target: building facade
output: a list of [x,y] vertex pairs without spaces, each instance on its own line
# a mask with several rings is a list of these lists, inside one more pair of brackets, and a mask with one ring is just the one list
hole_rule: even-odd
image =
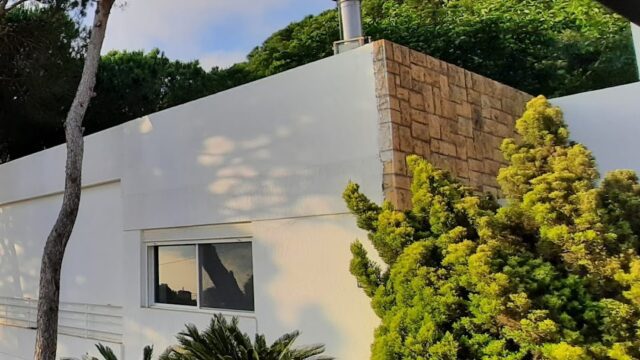
[[[479,191],[498,192],[495,176],[503,161],[498,149],[503,138],[513,136],[514,120],[520,116],[530,95],[390,42],[380,41],[339,55],[145,117],[87,137],[83,179],[84,187],[79,217],[68,248],[62,275],[59,352],[60,358],[80,358],[85,352],[96,356],[94,345],[99,342],[112,347],[121,359],[138,359],[144,345],[153,344],[158,351],[174,343],[174,336],[189,322],[204,328],[215,313],[238,317],[244,331],[265,333],[270,341],[288,331],[301,330],[299,344],[326,343],[327,353],[340,359],[367,359],[377,321],[367,298],[349,273],[350,242],[367,235],[356,227],[340,196],[348,181],[355,181],[373,201],[389,200],[402,209],[411,205],[405,156],[416,153],[447,169]],[[32,359],[39,269],[44,242],[55,219],[62,197],[65,148],[59,146],[0,166],[0,359]]]

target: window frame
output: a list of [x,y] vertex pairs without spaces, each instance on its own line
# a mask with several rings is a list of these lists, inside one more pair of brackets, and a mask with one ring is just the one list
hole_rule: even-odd
[[[254,251],[253,242],[251,237],[230,237],[228,238],[196,239],[181,240],[159,241],[148,242],[143,244],[144,259],[146,260],[144,267],[146,275],[145,278],[146,284],[143,306],[152,309],[161,309],[188,312],[237,315],[242,317],[255,314],[255,281],[254,284],[254,310],[242,310],[219,308],[202,307],[200,298],[202,289],[201,279],[202,273],[202,267],[200,264],[200,245],[215,244],[224,244],[247,243],[251,246],[252,269],[254,264],[253,249]],[[196,306],[175,304],[156,303],[156,289],[155,248],[163,246],[195,246],[197,291],[196,298]]]

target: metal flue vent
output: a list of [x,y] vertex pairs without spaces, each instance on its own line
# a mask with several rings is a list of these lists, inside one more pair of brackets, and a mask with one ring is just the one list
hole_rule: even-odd
[[340,19],[340,24],[342,35],[342,40],[334,42],[334,53],[336,54],[344,52],[361,46],[368,42],[368,38],[363,37],[362,25],[361,4],[361,0],[332,0],[337,3]]

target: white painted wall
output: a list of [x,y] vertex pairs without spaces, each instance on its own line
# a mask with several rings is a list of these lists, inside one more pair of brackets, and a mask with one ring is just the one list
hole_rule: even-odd
[[569,126],[571,138],[586,145],[595,155],[601,174],[617,169],[631,169],[640,173],[640,143],[638,139],[640,132],[640,82],[553,99],[552,103],[560,106],[564,113],[566,122]]
[[[173,337],[188,321],[204,327],[212,313],[144,308],[143,231],[149,229],[250,221],[252,231],[256,311],[240,320],[244,330],[264,332],[271,340],[287,331],[298,329],[303,333],[299,344],[325,342],[329,354],[342,359],[367,359],[376,319],[366,298],[348,271],[349,245],[356,237],[364,238],[340,198],[347,181],[354,180],[376,201],[381,201],[382,166],[378,156],[376,104],[371,45],[153,115],[87,137],[82,206],[63,269],[62,301],[122,307],[122,359],[138,359],[143,345],[154,344],[157,350],[174,343]],[[39,260],[46,235],[57,213],[63,183],[64,147],[58,147],[0,166],[0,297],[36,297]],[[34,332],[25,328],[0,326],[0,359],[30,359]],[[60,356],[79,356],[91,350],[95,341],[60,335]]]
[[[125,295],[121,289],[126,277],[122,263],[123,245],[121,192],[118,182],[84,189],[78,220],[67,253],[67,260],[64,264],[61,280],[61,302],[83,304],[124,305]],[[0,297],[5,298],[37,298],[40,260],[44,243],[50,228],[54,223],[61,201],[61,195],[53,195],[0,206]],[[34,331],[0,325],[0,360],[9,354],[25,359],[32,358]],[[90,350],[95,342],[61,335],[60,356],[78,356]],[[69,324],[71,313],[61,313],[61,323]],[[0,324],[5,313],[0,309]]]
[[638,66],[638,73],[640,76],[640,26],[631,23],[632,38],[633,38],[634,45],[636,57],[636,61]]
[[[84,190],[78,219],[67,255],[71,259],[92,259],[92,262],[72,261],[65,263],[63,270],[62,287],[66,289],[61,295],[61,301],[80,303],[123,304],[123,295],[118,291],[112,291],[125,280],[122,267],[118,262],[123,250],[121,191],[118,183],[110,183],[105,185],[87,188]],[[28,298],[37,298],[38,288],[38,269],[43,249],[42,244],[55,220],[61,201],[61,195],[56,195],[2,206],[0,216],[0,255],[2,259],[0,266],[0,294],[5,297]]]
[[345,210],[339,195],[349,178],[362,183],[368,193],[378,193],[380,172],[374,164],[377,157],[376,111],[371,51],[369,46],[350,54],[334,57],[213,96],[133,121],[124,127],[124,174],[125,228],[132,229],[214,223],[340,212]]

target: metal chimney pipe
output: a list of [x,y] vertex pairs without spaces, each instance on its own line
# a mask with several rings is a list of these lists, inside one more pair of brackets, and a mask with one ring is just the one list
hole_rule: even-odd
[[333,0],[338,2],[338,7],[340,12],[342,29],[343,31],[343,40],[347,41],[352,39],[361,38],[363,35],[362,27],[361,4],[361,0]]
[[370,41],[370,39],[363,36],[361,9],[361,0],[334,0],[337,4],[340,17],[340,25],[342,32],[342,40],[334,42],[334,53],[337,54],[351,50],[364,45]]

